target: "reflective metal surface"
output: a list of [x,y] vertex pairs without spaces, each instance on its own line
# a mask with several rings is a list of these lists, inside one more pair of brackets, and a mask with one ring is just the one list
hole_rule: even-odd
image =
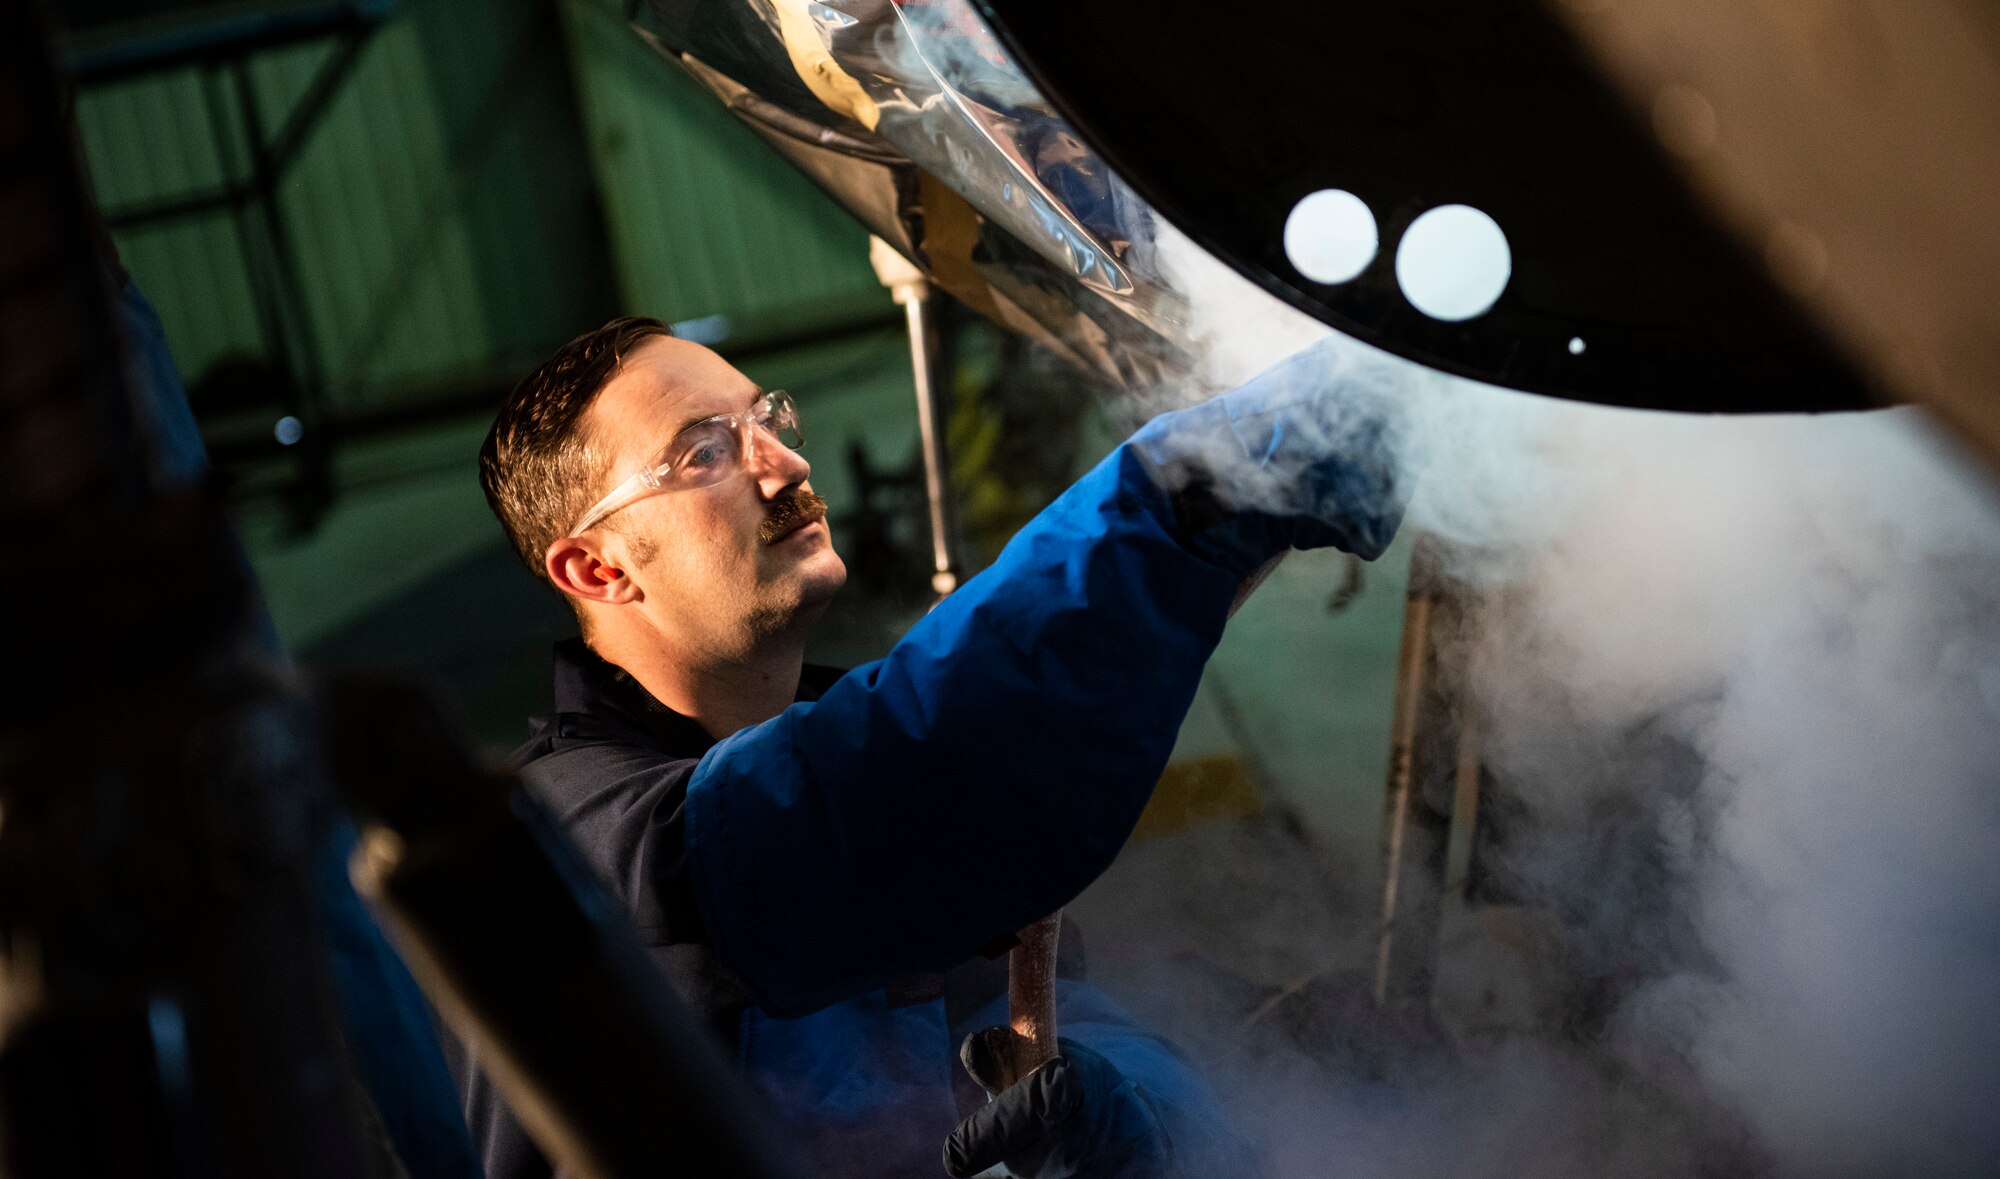
[[884,0],[840,0],[827,4],[776,0],[654,0],[657,45],[874,232],[921,267],[933,282],[1000,325],[1035,339],[1114,385],[1137,389],[1184,376],[1188,365],[1185,307],[1151,267],[1151,213],[1037,95],[965,3],[896,5]]
[[[652,0],[662,45],[844,204],[961,300],[1129,388],[1187,372],[1195,327],[1152,250],[1161,217],[1271,293],[1351,336],[1442,370],[1530,392],[1616,404],[1712,413],[1861,408],[1881,400],[1773,279],[1763,261],[1721,231],[1650,132],[1599,80],[1568,35],[1528,0],[1474,6],[1433,0],[1376,9],[1281,0],[1238,15],[1179,0],[1018,0]],[[1316,196],[1320,207],[1359,208],[1360,221],[1301,235]],[[877,173],[866,185],[853,178],[863,160]]]

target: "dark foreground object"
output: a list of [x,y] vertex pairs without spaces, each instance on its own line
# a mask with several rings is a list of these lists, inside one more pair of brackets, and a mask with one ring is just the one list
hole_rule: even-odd
[[609,1179],[674,1173],[776,1179],[797,1173],[759,1125],[750,1096],[704,1027],[675,996],[621,913],[548,815],[510,776],[487,774],[467,755],[449,715],[427,692],[391,681],[347,679],[326,695],[337,773],[364,826],[356,861],[357,886],[389,911],[411,969],[457,1033],[474,1050],[544,1154],[567,1173]]

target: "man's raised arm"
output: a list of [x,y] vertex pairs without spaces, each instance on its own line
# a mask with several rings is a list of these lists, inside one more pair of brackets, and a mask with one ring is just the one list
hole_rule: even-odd
[[1240,583],[1286,548],[1332,545],[1371,559],[1386,547],[1401,513],[1388,405],[1339,371],[1344,362],[1325,346],[1297,356],[1226,396],[1154,419],[1021,530],[994,564],[932,610],[884,659],[849,672],[821,697],[727,738],[704,756],[688,787],[686,840],[695,898],[717,953],[769,1011],[801,1014],[904,975],[946,968],[1072,899],[1111,864],[1157,783]]

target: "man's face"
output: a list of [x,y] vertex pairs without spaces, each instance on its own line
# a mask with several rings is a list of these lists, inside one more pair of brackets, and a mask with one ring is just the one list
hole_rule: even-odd
[[[591,533],[602,537],[607,559],[621,566],[643,595],[638,605],[662,634],[695,655],[730,658],[761,637],[814,620],[845,580],[846,572],[821,513],[804,512],[806,522],[773,538],[767,520],[799,518],[793,498],[810,490],[808,462],[761,429],[743,469],[710,486],[650,495],[624,508]],[[654,337],[637,347],[592,403],[585,423],[592,439],[613,457],[598,495],[658,460],[670,441],[688,425],[710,416],[748,411],[762,390],[708,348],[672,337]]]

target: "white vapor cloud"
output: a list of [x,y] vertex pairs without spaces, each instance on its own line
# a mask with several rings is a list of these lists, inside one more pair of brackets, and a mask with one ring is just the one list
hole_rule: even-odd
[[[1694,1175],[1703,1164],[1660,1127],[1664,1104],[1746,1139],[1738,1156],[1777,1176],[2000,1175],[2000,504],[1992,479],[1914,408],[1822,417],[1692,417],[1575,405],[1510,393],[1402,365],[1418,491],[1404,526],[1435,536],[1479,602],[1462,642],[1490,773],[1524,808],[1501,854],[1527,903],[1565,914],[1589,959],[1625,970],[1595,1048],[1621,1070],[1615,1080],[1558,1037],[1488,1045],[1452,1074],[1346,1084],[1322,1070],[1252,1069],[1271,1123],[1260,1128],[1282,1174],[1577,1174]],[[1157,257],[1207,342],[1197,386],[1224,389],[1329,333],[1162,228]]]

